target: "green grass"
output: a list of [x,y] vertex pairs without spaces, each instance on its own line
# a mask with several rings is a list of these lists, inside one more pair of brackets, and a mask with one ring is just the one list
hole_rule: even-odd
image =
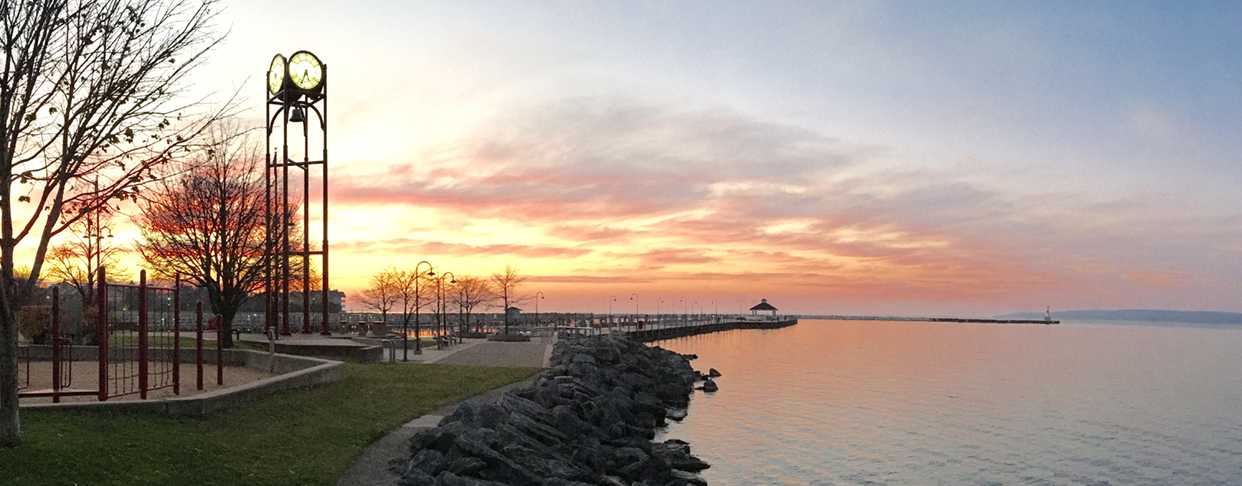
[[331,485],[366,446],[402,424],[431,410],[486,390],[532,376],[538,369],[432,365],[349,364],[349,378],[308,390],[289,391],[249,403],[242,408],[202,418],[176,418],[141,414],[29,410],[22,410],[23,445],[14,449],[0,449],[0,483],[7,485],[75,484],[296,485]]
[[[109,335],[109,345],[116,347],[138,347],[138,336],[136,332],[128,331],[115,331]],[[149,335],[148,340],[149,347],[156,348],[172,348],[174,340],[172,335],[164,334],[158,334],[156,335]],[[196,345],[196,339],[191,331],[190,333],[183,332],[179,340],[182,349],[195,349]],[[204,349],[214,349],[216,345],[215,341],[204,341]]]

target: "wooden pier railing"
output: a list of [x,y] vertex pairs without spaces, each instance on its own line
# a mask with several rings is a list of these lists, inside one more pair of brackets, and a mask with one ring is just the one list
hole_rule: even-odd
[[737,329],[776,329],[793,326],[799,321],[795,318],[779,318],[772,320],[729,320],[725,321],[696,323],[692,325],[652,328],[640,330],[630,330],[624,331],[631,338],[644,342],[656,341]]

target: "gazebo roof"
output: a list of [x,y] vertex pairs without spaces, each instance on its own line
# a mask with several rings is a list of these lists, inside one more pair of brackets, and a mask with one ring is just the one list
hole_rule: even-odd
[[761,303],[749,309],[752,311],[776,311],[777,309],[773,306],[767,303],[766,299],[761,299]]

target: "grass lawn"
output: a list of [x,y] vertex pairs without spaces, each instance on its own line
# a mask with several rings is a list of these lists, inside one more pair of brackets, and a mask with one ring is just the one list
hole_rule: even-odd
[[[116,331],[109,335],[109,345],[115,347],[138,347],[138,333],[130,331]],[[171,334],[159,333],[161,334],[150,334],[148,338],[148,343],[151,348],[172,348],[174,340]],[[182,349],[195,349],[196,345],[196,339],[193,332],[185,332],[183,331],[180,338],[180,345]],[[215,341],[204,340],[204,349],[215,349],[216,345]]]
[[433,365],[348,364],[350,376],[343,380],[311,389],[284,392],[247,404],[242,408],[202,418],[174,418],[155,415],[22,410],[23,445],[15,449],[0,448],[0,483],[7,485],[75,484],[110,485],[134,484],[237,485],[335,485],[339,476],[366,446],[402,424],[431,410],[486,390],[529,377],[539,369]]

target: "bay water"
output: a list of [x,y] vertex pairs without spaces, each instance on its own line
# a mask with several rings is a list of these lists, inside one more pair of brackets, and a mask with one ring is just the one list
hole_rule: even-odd
[[702,473],[712,486],[787,484],[838,485],[1242,485],[1242,327],[1215,328],[1159,325],[1067,323],[1052,326],[878,321],[802,320],[797,326],[776,330],[739,330],[658,342],[662,348],[700,356],[692,365],[703,373],[714,367],[722,373],[716,394],[695,393],[687,418],[664,429],[656,440],[676,438],[690,442],[694,454],[713,465]]

